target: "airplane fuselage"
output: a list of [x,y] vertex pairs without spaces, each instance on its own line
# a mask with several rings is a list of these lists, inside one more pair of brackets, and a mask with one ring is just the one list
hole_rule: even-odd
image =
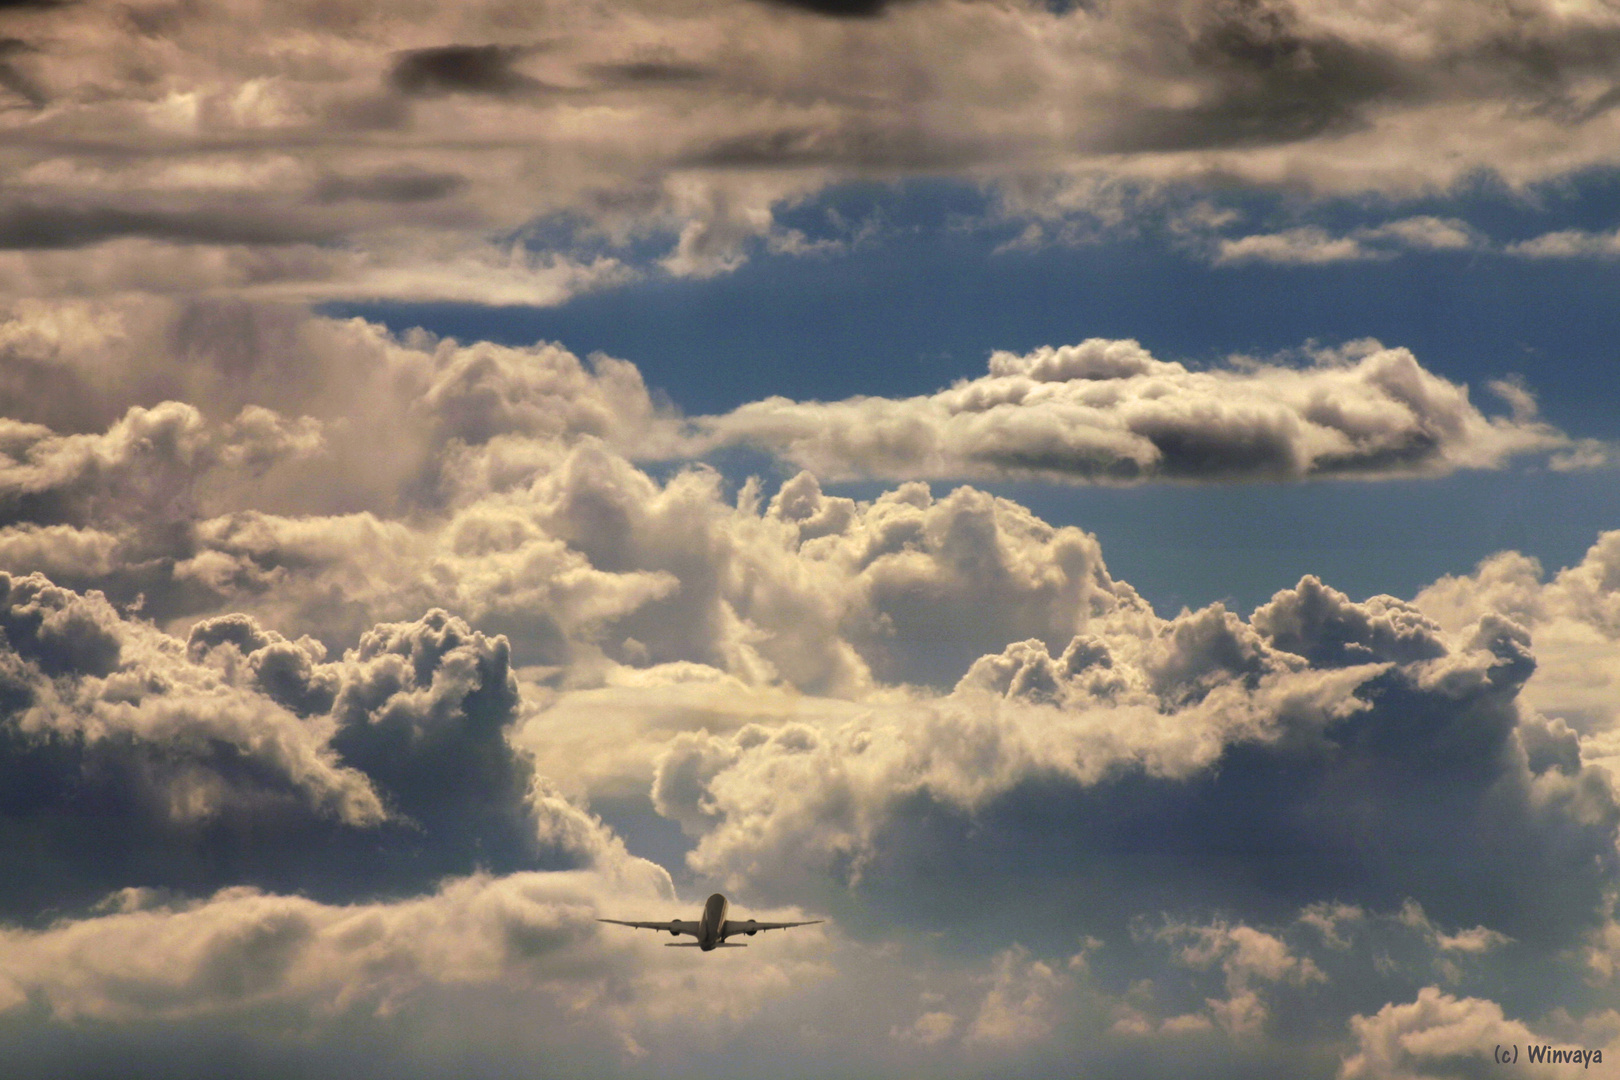
[[697,938],[699,947],[704,951],[711,951],[720,945],[724,939],[723,935],[729,904],[724,895],[715,892],[706,901],[699,923]]

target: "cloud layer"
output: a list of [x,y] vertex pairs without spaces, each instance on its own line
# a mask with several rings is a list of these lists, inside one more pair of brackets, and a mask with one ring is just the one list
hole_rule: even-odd
[[[1334,194],[1436,191],[1488,168],[1515,186],[1615,164],[1614,68],[1620,25],[1605,5],[1543,1],[1492,9],[1459,0],[1423,5],[1312,0],[1148,0],[1058,7],[1017,2],[699,3],[651,0],[605,9],[485,2],[376,12],[359,4],[274,4],[237,0],[202,8],[164,3],[6,5],[0,80],[7,186],[0,198],[0,294],[57,296],[124,291],[545,304],[657,269],[701,277],[737,266],[753,242],[790,237],[774,220],[776,210],[837,181],[947,174],[997,185],[1016,214],[1038,222],[1085,206],[1097,191],[1232,179]],[[1342,257],[1302,235],[1238,239],[1222,257]],[[581,224],[573,241],[532,243],[527,226],[560,219]],[[628,243],[656,237],[661,255],[633,258]],[[972,55],[972,64],[940,65],[947,55]]]

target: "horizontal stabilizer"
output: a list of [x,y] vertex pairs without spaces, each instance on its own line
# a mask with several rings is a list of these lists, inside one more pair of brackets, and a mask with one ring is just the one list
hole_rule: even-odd
[[665,947],[700,947],[699,943],[695,942],[676,942],[672,943],[665,943]]
[[723,942],[718,944],[714,947],[719,948],[747,947],[747,943],[733,943]]

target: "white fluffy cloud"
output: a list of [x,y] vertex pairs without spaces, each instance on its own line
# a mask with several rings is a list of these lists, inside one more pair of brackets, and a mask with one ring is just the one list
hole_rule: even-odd
[[[1577,760],[1524,751],[1542,729],[1532,715],[1522,737],[1515,695],[1534,667],[1523,629],[1492,614],[1453,639],[1411,606],[1385,597],[1360,605],[1308,578],[1243,621],[1217,607],[1165,621],[1137,611],[1096,617],[1061,652],[1031,640],[975,663],[952,694],[874,705],[852,717],[801,712],[784,724],[746,726],[726,735],[678,734],[658,763],[652,794],[658,809],[698,837],[688,863],[719,881],[835,903],[851,888],[880,905],[903,904],[927,881],[956,903],[1012,913],[1019,905],[974,882],[1019,878],[1018,898],[1070,896],[1095,933],[1131,905],[1151,906],[1191,889],[1217,905],[1238,877],[1276,899],[1334,896],[1388,906],[1401,893],[1444,908],[1447,922],[1494,926],[1511,935],[1578,932],[1601,919],[1603,871],[1578,870],[1589,857],[1605,863],[1617,811],[1603,777]],[[1456,866],[1428,885],[1411,867],[1433,843],[1461,844],[1479,814],[1504,823],[1492,849],[1518,860],[1542,858],[1553,835],[1585,852],[1558,870],[1563,914],[1553,920],[1525,882],[1506,886],[1479,875],[1467,900],[1451,890]],[[1200,855],[1173,874],[1149,857],[1131,875],[1114,870],[1106,891],[1087,879],[1127,838],[1138,855],[1165,843],[1164,859],[1186,846]],[[1569,891],[1573,874],[1586,875],[1580,901]]]
[[[1357,1050],[1345,1060],[1339,1075],[1345,1080],[1421,1080],[1456,1075],[1463,1070],[1489,1071],[1503,1076],[1546,1077],[1566,1075],[1574,1059],[1585,1069],[1597,1054],[1602,1065],[1616,1053],[1616,1018],[1613,1012],[1569,1033],[1540,1034],[1520,1020],[1509,1019],[1495,1001],[1471,997],[1457,998],[1429,985],[1410,1003],[1386,1005],[1372,1016],[1355,1016],[1351,1023]],[[1531,1060],[1531,1047],[1581,1052],[1583,1057],[1551,1063]],[[1505,1048],[1511,1058],[1503,1065],[1494,1055]]]
[[1523,699],[1548,720],[1529,750],[1563,760],[1579,749],[1579,759],[1598,764],[1620,777],[1620,570],[1620,531],[1603,534],[1577,565],[1561,570],[1547,582],[1537,561],[1509,551],[1484,560],[1472,575],[1445,576],[1419,594],[1415,602],[1434,618],[1451,627],[1492,612],[1517,620],[1532,634],[1539,665],[1524,689]]
[[1074,482],[1133,482],[1147,479],[1208,480],[1439,475],[1460,468],[1495,468],[1517,455],[1570,448],[1573,441],[1534,417],[1533,402],[1510,418],[1484,416],[1469,398],[1468,389],[1426,371],[1408,350],[1367,343],[1296,366],[1242,360],[1207,371],[1156,359],[1134,341],[1088,340],[1080,344],[991,357],[989,374],[926,397],[904,399],[860,398],[828,403],[766,399],[699,422],[711,442],[757,445],[828,478],[1028,478]]

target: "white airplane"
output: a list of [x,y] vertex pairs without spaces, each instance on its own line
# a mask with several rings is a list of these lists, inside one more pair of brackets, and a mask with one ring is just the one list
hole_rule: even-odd
[[725,940],[728,936],[739,935],[751,936],[759,931],[788,928],[819,923],[823,920],[813,920],[802,922],[758,922],[754,920],[730,920],[726,918],[729,907],[727,899],[719,892],[708,897],[699,921],[672,920],[664,922],[600,919],[596,921],[667,932],[674,936],[685,934],[695,936],[698,941],[666,943],[666,947],[697,947],[705,951],[723,947],[746,947],[746,943],[730,943]]

